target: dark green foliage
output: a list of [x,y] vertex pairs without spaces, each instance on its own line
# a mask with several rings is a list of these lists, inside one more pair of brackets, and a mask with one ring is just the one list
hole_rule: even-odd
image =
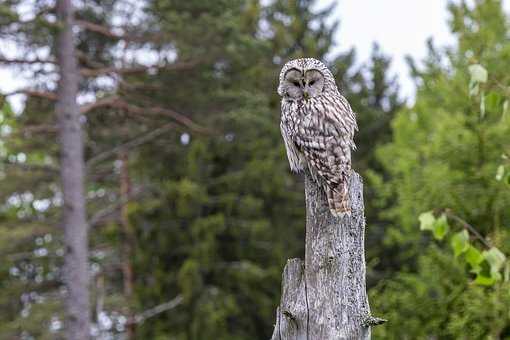
[[477,339],[491,338],[496,339],[504,339],[509,336],[510,287],[508,282],[493,289],[488,289],[478,285],[469,284],[468,279],[465,275],[463,266],[453,260],[451,255],[435,247],[431,247],[420,258],[418,262],[418,273],[398,273],[389,281],[380,283],[370,294],[371,308],[391,321],[374,329],[374,338],[425,339],[433,335],[441,339],[456,339],[460,338]]

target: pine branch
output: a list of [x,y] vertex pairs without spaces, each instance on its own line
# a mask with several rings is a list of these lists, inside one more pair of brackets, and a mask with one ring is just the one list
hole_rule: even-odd
[[116,102],[120,100],[119,96],[114,95],[110,96],[99,99],[91,103],[85,104],[80,106],[80,112],[81,114],[85,114],[97,108],[106,107],[112,107]]
[[75,20],[75,24],[79,26],[84,29],[88,30],[92,32],[99,33],[105,36],[116,39],[124,39],[123,35],[114,32],[109,28],[105,26],[84,20]]
[[59,173],[59,169],[57,167],[49,165],[38,164],[20,163],[14,162],[2,161],[1,164],[7,167],[11,167],[19,169],[19,170],[32,172],[37,171],[49,172],[50,173],[57,174]]
[[[130,113],[144,115],[142,114],[160,115],[168,117],[174,120],[180,124],[196,132],[203,133],[210,133],[211,131],[195,123],[191,119],[180,113],[171,109],[159,107],[153,107],[145,108],[130,104],[115,95],[108,97],[102,98],[92,103],[82,105],[80,108],[80,113],[85,114],[97,108],[106,107],[123,110]],[[18,94],[23,94],[36,97],[44,98],[55,101],[57,97],[55,93],[30,90],[26,89],[21,89],[3,95],[6,96],[5,97]]]
[[20,89],[2,95],[5,97],[11,96],[13,95],[22,94],[34,97],[36,97],[48,99],[53,101],[57,100],[57,96],[56,94],[51,92],[39,91],[27,89]]
[[56,64],[56,62],[52,60],[38,59],[40,58],[31,59],[11,58],[11,59],[3,57],[0,57],[0,64]]
[[161,42],[164,38],[164,34],[160,33],[147,36],[137,35],[125,33],[117,33],[113,31],[110,27],[88,21],[84,20],[76,20],[75,23],[82,28],[92,32],[98,33],[110,38],[114,39],[127,41],[132,42],[138,42],[142,43],[153,42]]
[[40,125],[30,125],[24,126],[21,130],[21,134],[24,136],[28,136],[35,133],[55,133],[58,131],[58,127],[56,125],[46,124],[42,124]]
[[186,116],[171,109],[159,107],[141,107],[131,104],[116,96],[112,96],[97,101],[93,103],[82,106],[81,113],[86,113],[94,109],[102,107],[107,107],[122,110],[130,113],[144,115],[150,114],[151,115],[162,115],[170,118],[193,131],[201,133],[210,133],[210,130],[203,127],[197,124],[187,117]]
[[146,66],[142,65],[136,66],[119,68],[115,67],[82,68],[80,71],[80,75],[87,77],[95,77],[106,74],[114,74],[125,75],[143,73],[149,70],[182,70],[189,69],[193,67],[198,64],[198,61],[191,61],[189,62],[179,62],[167,64]]

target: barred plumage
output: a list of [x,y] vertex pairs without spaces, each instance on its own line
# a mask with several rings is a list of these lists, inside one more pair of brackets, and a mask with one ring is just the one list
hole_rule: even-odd
[[334,216],[342,216],[350,213],[350,207],[348,191],[348,180],[351,169],[351,150],[356,148],[353,139],[357,126],[355,115],[346,99],[340,94],[332,74],[326,66],[318,60],[311,58],[304,58],[290,61],[284,65],[281,71],[278,92],[282,97],[281,120],[280,127],[285,144],[291,170],[297,172],[302,171],[307,167],[314,178],[325,190],[330,210]]

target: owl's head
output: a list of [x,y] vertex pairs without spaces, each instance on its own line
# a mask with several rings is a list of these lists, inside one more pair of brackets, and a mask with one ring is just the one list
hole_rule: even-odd
[[302,58],[287,62],[283,67],[280,74],[280,82],[278,88],[278,94],[288,100],[300,100],[313,98],[319,96],[328,91],[337,90],[336,85],[332,74],[326,66],[319,60],[311,58]]

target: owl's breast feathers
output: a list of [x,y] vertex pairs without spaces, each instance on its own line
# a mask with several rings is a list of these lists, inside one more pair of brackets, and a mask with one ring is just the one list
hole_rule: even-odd
[[348,103],[337,91],[335,94],[323,95],[308,100],[298,101],[282,100],[282,109],[281,128],[287,151],[290,166],[293,171],[300,171],[307,167],[314,176],[326,182],[328,187],[335,188],[346,181],[351,164],[351,149],[355,148],[353,139],[354,133],[357,128],[355,117]]

